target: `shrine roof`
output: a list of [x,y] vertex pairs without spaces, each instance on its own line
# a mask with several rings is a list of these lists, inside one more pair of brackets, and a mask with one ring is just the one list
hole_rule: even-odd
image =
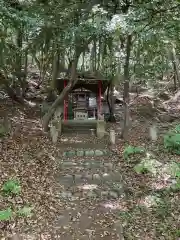
[[[92,92],[97,93],[98,93],[99,89],[99,81],[101,81],[101,91],[103,94],[106,90],[108,86],[109,82],[109,80],[104,78],[99,72],[91,73],[93,72],[85,72],[83,73],[79,73],[77,74],[78,78],[77,82],[73,89],[74,90],[79,88],[83,88]],[[66,77],[62,78],[62,77],[56,79],[56,87],[59,92],[61,92],[64,88],[64,80],[69,81],[69,78]]]

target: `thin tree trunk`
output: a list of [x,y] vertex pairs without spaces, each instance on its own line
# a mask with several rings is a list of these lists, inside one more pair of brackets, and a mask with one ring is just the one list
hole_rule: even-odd
[[112,83],[113,79],[112,81],[111,79],[108,85],[107,94],[107,102],[109,110],[109,117],[108,121],[111,122],[116,122],[116,120],[114,114],[114,97],[112,96],[113,94],[113,89],[114,85]]
[[96,71],[97,63],[97,51],[96,38],[94,41],[94,67],[93,65],[94,71],[93,69],[94,73]]
[[97,65],[97,69],[99,72],[100,68],[101,56],[101,38],[99,38],[98,47],[98,54]]
[[85,51],[83,51],[82,56],[82,60],[81,71],[83,71],[84,73],[85,69]]
[[58,78],[59,70],[60,54],[58,51],[56,51],[53,59],[52,68],[52,82],[51,84],[52,90],[55,90],[56,82],[57,76]]
[[27,78],[28,64],[28,49],[26,49],[24,56],[24,75],[22,83],[22,94],[23,98],[24,98],[28,89],[28,84],[26,80]]
[[173,77],[174,87],[174,91],[178,90],[177,89],[177,80],[176,73],[174,71]]
[[23,34],[23,30],[22,26],[20,26],[18,31],[17,32],[17,46],[19,51],[18,52],[16,56],[16,70],[15,70],[18,74],[18,78],[20,79],[17,79],[21,81],[21,77],[19,76],[21,76],[22,60],[22,52],[21,54],[22,48],[22,44]]
[[124,68],[124,94],[123,98],[124,102],[124,122],[122,132],[122,137],[125,141],[126,140],[128,139],[129,121],[130,120],[129,117],[130,117],[129,114],[129,65],[130,55],[132,43],[132,35],[128,35],[127,39],[126,50],[126,56]]
[[176,74],[176,78],[178,83],[179,88],[180,86],[180,78],[179,67],[179,63],[178,59],[176,55],[176,51],[174,46],[173,45],[172,50],[173,63],[175,74]]
[[48,112],[47,112],[43,118],[43,128],[46,133],[48,130],[48,125],[52,117],[55,112],[57,107],[62,103],[64,99],[72,89],[76,83],[78,79],[76,77],[76,71],[78,59],[75,59],[72,64],[71,69],[71,73],[70,80],[68,84],[63,90],[59,96],[52,105]]

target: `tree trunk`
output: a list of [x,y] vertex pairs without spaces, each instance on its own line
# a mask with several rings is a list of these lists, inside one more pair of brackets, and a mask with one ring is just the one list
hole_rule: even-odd
[[127,39],[126,50],[126,56],[124,68],[124,94],[123,98],[124,102],[124,122],[122,132],[122,137],[125,141],[126,140],[128,139],[129,121],[130,120],[129,117],[130,117],[129,114],[129,62],[131,49],[132,43],[132,35],[128,35]]
[[176,73],[174,71],[173,77],[174,87],[174,91],[178,90],[177,89],[177,80]]
[[101,37],[99,38],[98,47],[98,53],[97,66],[97,70],[99,71],[100,70],[101,56],[102,49],[101,48]]
[[72,64],[71,69],[71,73],[70,80],[67,86],[66,86],[58,97],[52,105],[48,112],[47,112],[43,118],[43,128],[46,133],[48,130],[48,125],[51,119],[55,112],[57,107],[62,103],[64,99],[72,89],[76,83],[78,79],[76,77],[76,71],[78,59],[75,59]]
[[94,65],[93,67],[94,71],[93,69],[94,73],[96,71],[97,61],[97,52],[96,39],[94,39]]
[[26,80],[27,79],[28,69],[28,49],[26,49],[24,57],[24,75],[21,87],[22,87],[22,97],[25,98],[26,93],[28,89],[28,84]]
[[178,84],[179,88],[180,86],[180,78],[179,67],[179,63],[178,59],[176,55],[176,51],[174,45],[172,48],[172,56],[173,60],[174,72],[175,72]]
[[23,32],[23,28],[24,27],[20,26],[18,31],[17,32],[17,46],[19,51],[17,52],[16,57],[16,68],[15,70],[18,74],[18,80],[21,81],[21,77],[19,76],[21,76],[22,64],[22,55],[21,50],[22,52],[22,46]]
[[113,87],[112,80],[111,80],[108,85],[107,94],[107,102],[109,110],[109,115],[110,113],[108,120],[110,122],[116,122],[116,120],[114,114],[114,99],[112,95],[113,95],[113,89],[112,89]]
[[53,59],[52,68],[52,82],[51,84],[52,90],[55,90],[56,82],[56,80],[58,76],[59,70],[60,54],[58,51],[56,51]]

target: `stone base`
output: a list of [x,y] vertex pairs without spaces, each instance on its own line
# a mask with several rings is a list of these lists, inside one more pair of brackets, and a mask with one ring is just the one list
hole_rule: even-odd
[[58,131],[58,135],[61,135],[62,131],[62,121],[59,117],[59,119],[56,119],[52,120],[52,124],[56,129]]

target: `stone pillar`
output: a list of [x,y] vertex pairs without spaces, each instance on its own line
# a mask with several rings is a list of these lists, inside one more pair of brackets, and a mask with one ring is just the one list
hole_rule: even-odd
[[157,142],[158,137],[157,133],[157,129],[155,125],[152,125],[149,130],[150,139],[155,142],[156,140]]
[[52,120],[50,129],[50,133],[53,143],[56,143],[58,139],[58,136],[61,135],[62,131],[62,120],[60,119],[56,119]]
[[115,132],[114,130],[110,130],[110,136],[109,134],[110,138],[110,143],[113,145],[115,145],[115,141],[116,137]]
[[58,138],[58,132],[55,126],[53,125],[51,125],[50,130],[50,135],[52,139],[52,142],[55,144],[57,142]]
[[97,126],[96,131],[98,139],[99,138],[103,138],[105,135],[105,128],[106,122],[103,120],[97,120]]

